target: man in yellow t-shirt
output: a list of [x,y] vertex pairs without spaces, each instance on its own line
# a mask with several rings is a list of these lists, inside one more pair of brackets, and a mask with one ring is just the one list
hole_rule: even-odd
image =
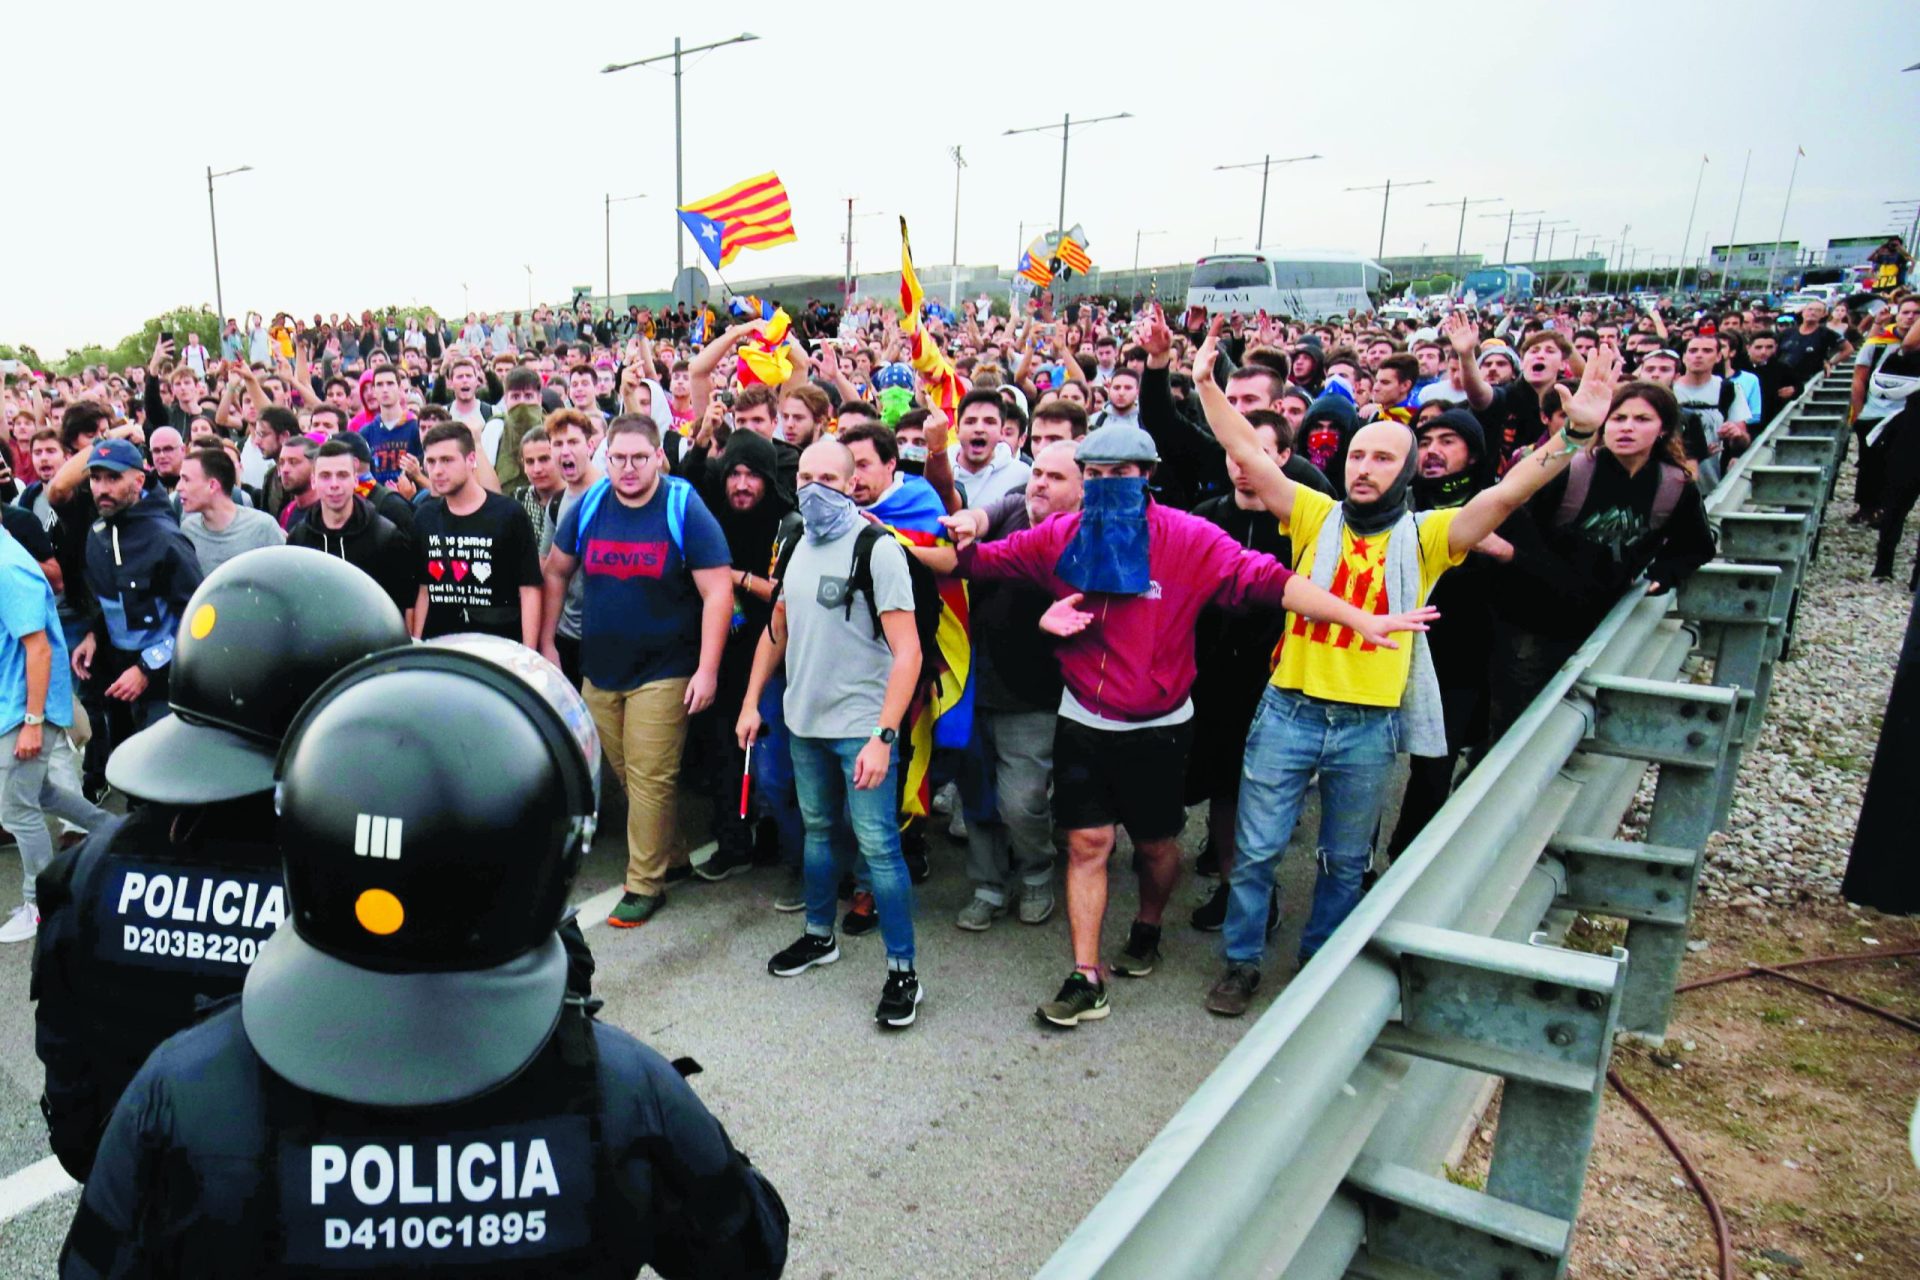
[[[1309,779],[1318,774],[1321,801],[1320,870],[1299,953],[1302,964],[1316,952],[1356,904],[1395,755],[1409,746],[1425,754],[1423,710],[1438,713],[1431,666],[1414,644],[1376,647],[1351,630],[1290,615],[1276,668],[1254,721],[1245,753],[1225,935],[1227,970],[1205,999],[1209,1010],[1227,1017],[1244,1014],[1259,983],[1274,866],[1290,840]],[[1381,614],[1423,604],[1432,585],[1564,467],[1577,447],[1593,439],[1607,415],[1620,367],[1618,352],[1607,346],[1588,363],[1563,433],[1462,506],[1413,516],[1407,495],[1414,470],[1414,433],[1398,422],[1373,422],[1354,434],[1345,461],[1345,496],[1340,502],[1295,485],[1263,451],[1253,428],[1228,402],[1213,378],[1216,335],[1210,335],[1195,358],[1194,380],[1211,430],[1291,539],[1297,570],[1357,608]],[[1394,538],[1418,538],[1415,558],[1394,551]],[[1403,726],[1402,701],[1416,716]]]

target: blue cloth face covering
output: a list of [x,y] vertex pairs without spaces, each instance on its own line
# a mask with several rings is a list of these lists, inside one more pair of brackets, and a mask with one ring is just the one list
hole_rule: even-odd
[[1147,519],[1147,478],[1143,476],[1093,478],[1085,482],[1080,523],[1056,565],[1057,575],[1080,591],[1130,595],[1142,594],[1149,589],[1149,533]]

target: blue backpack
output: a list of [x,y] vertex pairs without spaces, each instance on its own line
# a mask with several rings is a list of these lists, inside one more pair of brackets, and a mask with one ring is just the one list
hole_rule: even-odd
[[[693,491],[692,483],[678,477],[668,476],[662,478],[667,497],[667,519],[670,537],[675,550],[684,557],[684,529],[687,506]],[[580,557],[589,527],[611,489],[610,479],[603,477],[590,487],[581,500],[575,543],[570,552],[576,559]]]

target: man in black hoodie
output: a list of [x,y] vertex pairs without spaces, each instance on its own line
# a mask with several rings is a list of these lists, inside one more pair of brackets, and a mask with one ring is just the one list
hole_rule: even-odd
[[[1496,578],[1487,560],[1511,561],[1512,546],[1495,533],[1482,542],[1462,565],[1438,580],[1427,601],[1442,615],[1426,635],[1440,694],[1448,750],[1443,756],[1410,756],[1410,772],[1387,853],[1390,859],[1401,853],[1449,797],[1460,751],[1484,737],[1488,716],[1489,659],[1493,644],[1491,590]],[[1487,485],[1485,431],[1473,412],[1452,407],[1416,426],[1417,471],[1410,488],[1416,512],[1461,507]]]
[[749,681],[755,648],[772,612],[773,581],[769,578],[776,532],[793,507],[791,492],[781,481],[775,442],[754,430],[734,430],[717,459],[705,466],[701,496],[717,519],[729,545],[735,604],[732,623],[722,656],[714,702],[695,721],[691,730],[708,754],[707,777],[713,802],[716,851],[694,874],[716,881],[749,869],[753,862],[753,825],[740,815],[738,781],[746,763],[734,732]]
[[312,485],[319,498],[314,507],[288,532],[287,545],[315,549],[340,558],[369,574],[403,614],[415,604],[416,585],[409,539],[392,521],[377,513],[367,499],[357,495],[361,462],[356,450],[345,440],[334,439],[319,447],[313,466]]

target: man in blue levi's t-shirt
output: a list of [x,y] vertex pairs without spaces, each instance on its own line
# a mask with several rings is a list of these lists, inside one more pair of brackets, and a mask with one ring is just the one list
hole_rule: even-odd
[[685,850],[673,849],[677,776],[689,718],[712,703],[732,615],[731,552],[720,525],[687,482],[666,475],[657,426],[647,417],[631,414],[609,424],[605,441],[607,478],[594,486],[563,515],[544,565],[543,655],[558,666],[553,634],[568,580],[578,567],[584,584],[581,638],[582,692],[595,721],[608,764],[625,782],[629,805],[627,890],[607,921],[618,928],[642,925],[662,906],[670,856],[684,862]]

